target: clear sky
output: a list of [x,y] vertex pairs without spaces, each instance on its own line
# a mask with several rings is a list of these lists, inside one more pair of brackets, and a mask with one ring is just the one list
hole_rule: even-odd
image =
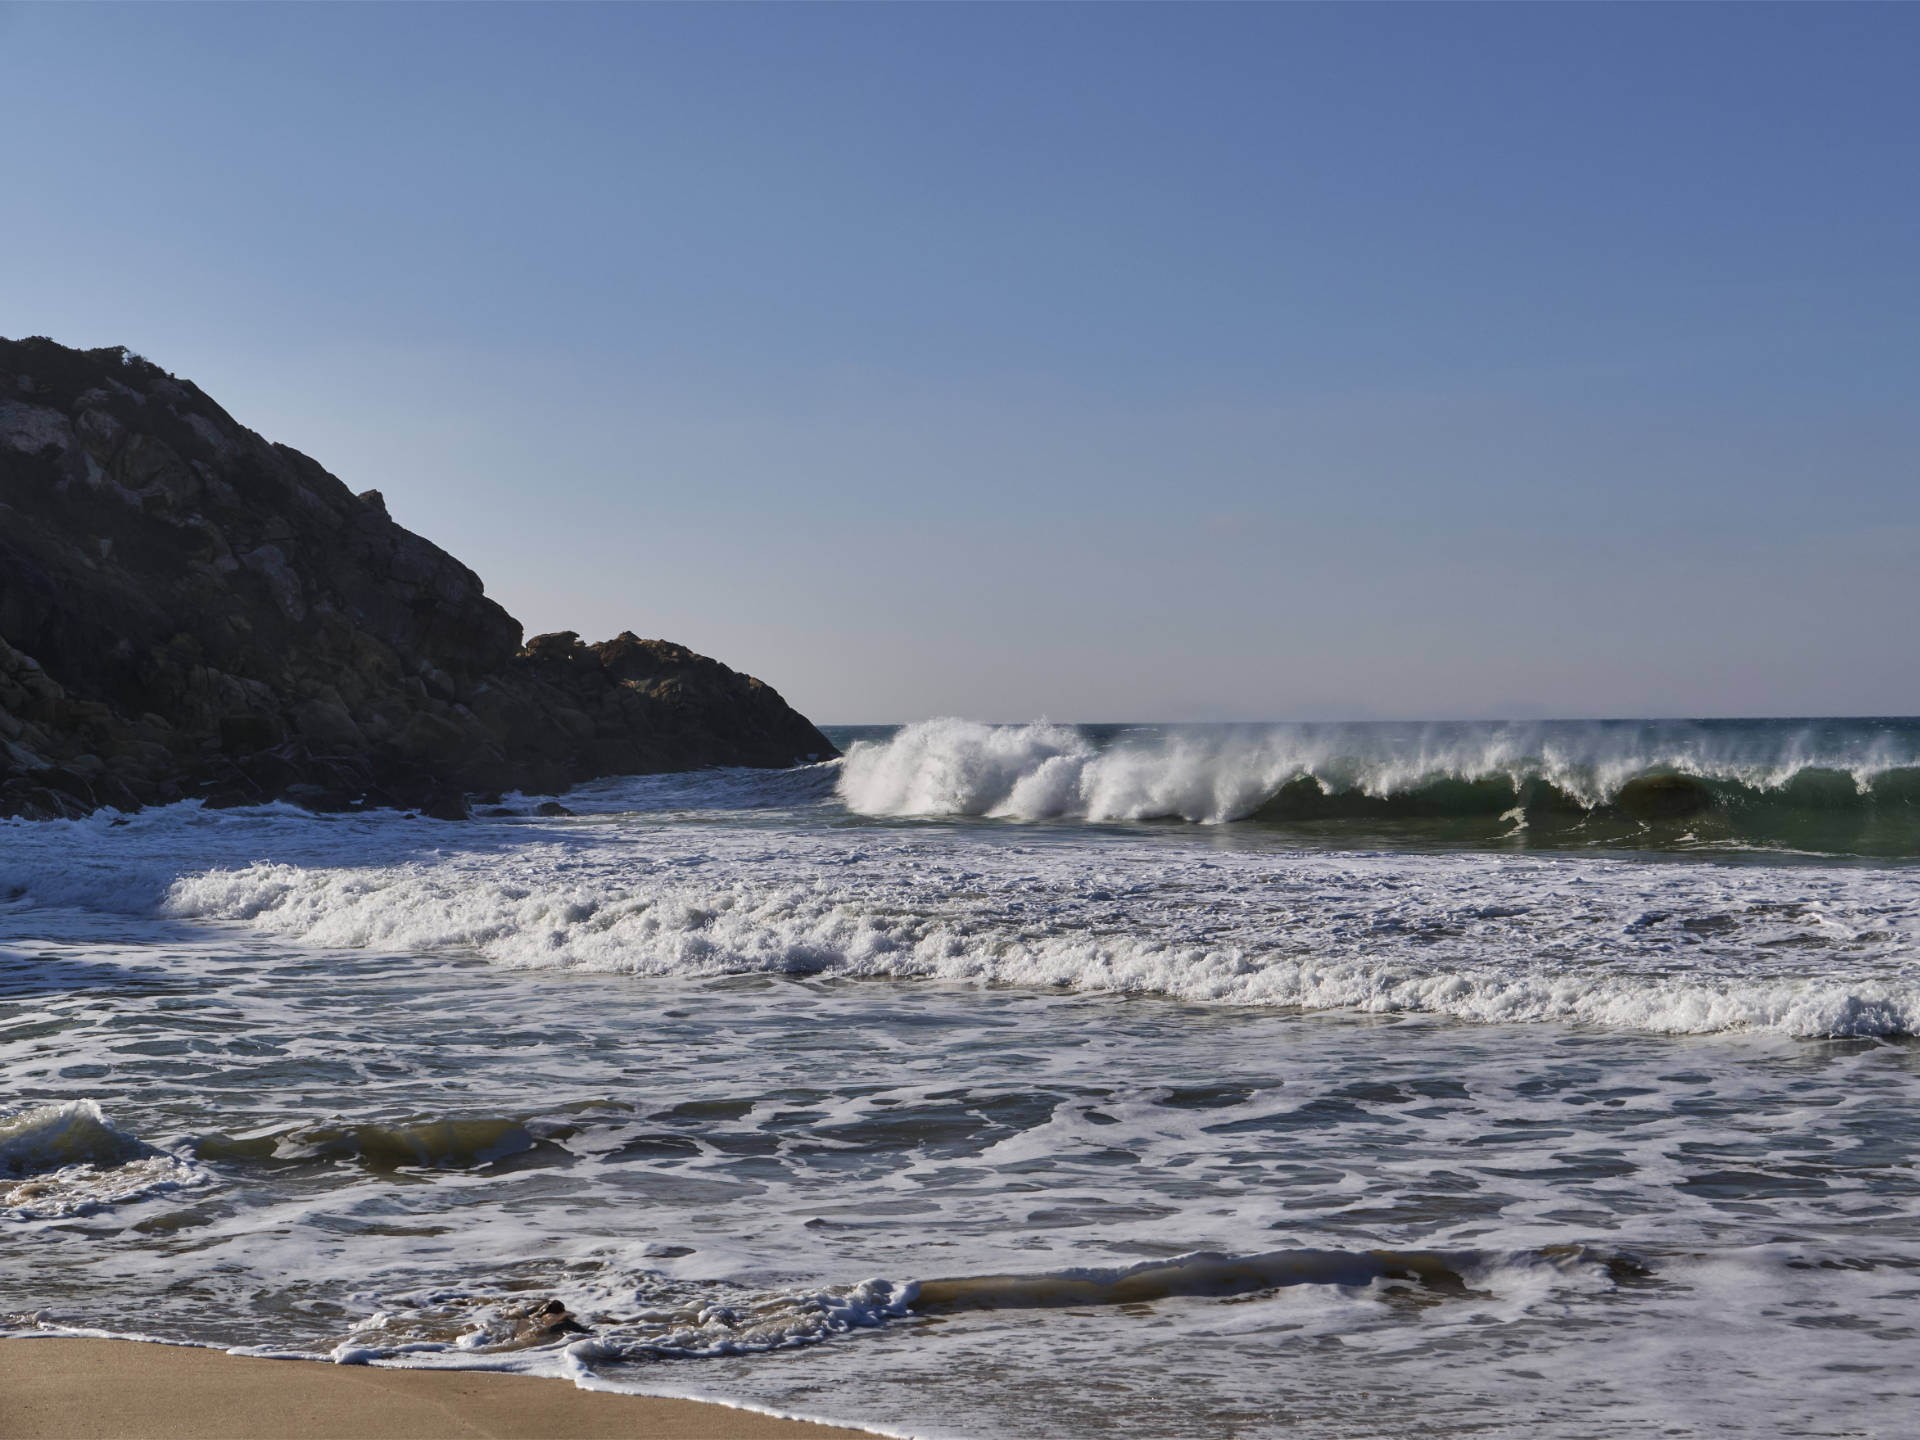
[[668,636],[762,676],[817,721],[1401,716],[1920,713],[1920,6],[1568,6],[44,6],[0,7],[0,334],[128,346],[198,383],[246,424],[303,450],[471,565],[529,629]]

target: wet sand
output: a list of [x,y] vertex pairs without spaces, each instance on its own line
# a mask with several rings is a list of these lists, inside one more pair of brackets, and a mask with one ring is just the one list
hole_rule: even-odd
[[111,1340],[18,1338],[0,1341],[0,1440],[334,1440],[563,1440],[821,1440],[866,1436],[867,1432],[781,1419],[713,1404],[583,1391],[562,1381],[475,1371],[400,1370],[239,1357],[212,1350]]

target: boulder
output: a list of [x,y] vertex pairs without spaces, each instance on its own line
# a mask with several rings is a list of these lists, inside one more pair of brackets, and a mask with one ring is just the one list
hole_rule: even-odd
[[354,493],[312,459],[243,428],[195,386],[122,349],[79,351],[39,338],[0,342],[0,815],[64,816],[200,796],[213,805],[282,798],[323,810],[394,804],[453,820],[469,814],[468,796],[512,789],[554,792],[596,777],[721,765],[782,766],[833,757],[833,745],[764,683],[672,643],[625,634],[593,646],[569,631],[522,642],[522,629],[460,561],[392,521],[379,491]]

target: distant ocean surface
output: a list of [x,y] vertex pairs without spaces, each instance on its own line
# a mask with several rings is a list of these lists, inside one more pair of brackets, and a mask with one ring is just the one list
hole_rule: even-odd
[[111,1333],[363,1362],[505,1368],[938,1437],[1911,1435],[1920,1328],[1920,720],[1197,727],[990,725],[945,721],[830,731],[845,760],[786,772],[724,771],[601,782],[562,797],[575,816],[541,817],[523,795],[464,825],[405,816],[190,807],[0,827],[0,1332]]

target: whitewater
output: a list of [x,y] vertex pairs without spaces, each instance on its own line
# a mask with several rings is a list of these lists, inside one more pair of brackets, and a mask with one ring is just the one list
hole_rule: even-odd
[[1920,1329],[1920,960],[1920,725],[1904,720],[1413,726],[995,726],[940,720],[830,732],[846,758],[784,772],[720,771],[603,781],[558,798],[509,796],[464,825],[399,814],[184,807],[0,828],[0,1331],[122,1334],[351,1363],[488,1366],[929,1435],[1900,1434],[1920,1390],[1904,1361]]

